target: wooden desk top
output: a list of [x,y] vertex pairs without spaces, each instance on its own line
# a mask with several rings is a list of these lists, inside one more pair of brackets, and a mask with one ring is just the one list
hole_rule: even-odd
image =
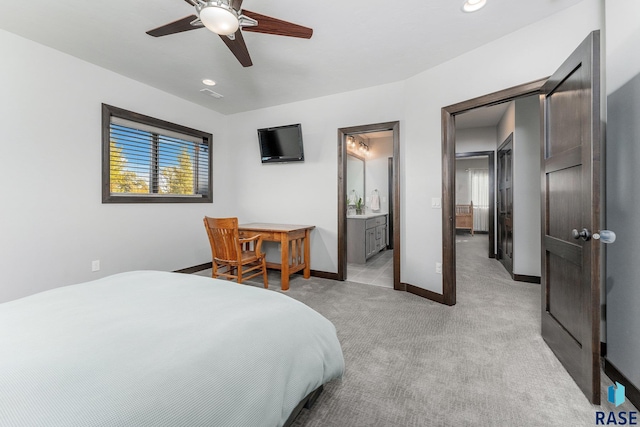
[[239,230],[270,232],[291,232],[301,230],[310,230],[316,227],[312,225],[296,225],[286,224],[264,223],[250,223],[248,224],[241,224],[238,226]]

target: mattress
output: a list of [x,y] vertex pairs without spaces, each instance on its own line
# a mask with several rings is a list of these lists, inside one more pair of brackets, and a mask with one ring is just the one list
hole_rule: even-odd
[[297,404],[306,396],[324,383],[343,376],[344,359],[333,323],[303,304],[280,293],[216,279],[168,272],[138,271],[119,274],[98,280],[51,290],[0,305],[0,426],[282,426]]

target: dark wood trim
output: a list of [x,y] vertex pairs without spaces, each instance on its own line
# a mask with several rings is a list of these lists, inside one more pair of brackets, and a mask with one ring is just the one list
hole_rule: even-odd
[[346,248],[346,197],[347,191],[346,184],[346,137],[350,135],[382,131],[392,131],[393,137],[393,171],[392,183],[394,191],[392,203],[393,223],[393,260],[394,290],[406,290],[404,284],[400,282],[401,236],[400,235],[400,121],[393,121],[367,125],[348,127],[338,129],[338,225],[338,267],[337,280],[346,280],[347,253]]
[[177,270],[176,270],[172,272],[178,273],[191,274],[202,271],[213,268],[212,267],[212,262],[202,264],[198,265]]
[[[181,269],[172,272],[178,273],[191,274],[206,270],[212,268],[212,262],[206,263]],[[312,269],[310,272],[311,276],[325,279],[338,280],[338,274],[336,273],[321,271]],[[301,274],[305,273],[301,269],[294,274]]]
[[347,273],[346,269],[347,265],[346,236],[346,219],[347,205],[346,201],[347,189],[347,184],[346,180],[347,172],[346,143],[346,138],[347,134],[342,129],[338,129],[338,163],[337,167],[338,171],[338,187],[337,191],[338,195],[338,210],[337,214],[338,218],[338,227],[337,231],[338,235],[338,270],[337,272],[338,280],[342,281],[346,280]]
[[[338,274],[336,273],[321,271],[312,269],[309,274],[313,277],[324,278],[322,279],[340,280]],[[295,274],[302,274],[305,272],[302,270],[295,272]]]
[[455,232],[456,234],[455,223],[455,126],[454,117],[450,111],[444,108],[441,112],[442,144],[442,241],[443,249],[442,248],[443,263],[442,267],[443,279],[442,287],[443,293],[443,303],[449,305],[455,305],[456,301],[456,267],[455,263],[456,255]]
[[522,275],[518,274],[513,274],[512,276],[513,280],[517,281],[530,283],[539,284],[541,283],[541,277],[537,276]]
[[625,387],[625,396],[636,408],[640,409],[640,390],[632,383],[605,357],[604,360],[604,372],[611,380],[615,382],[617,381]]
[[473,231],[477,234],[489,234],[488,258],[495,258],[495,189],[495,151],[478,151],[472,152],[456,153],[456,159],[462,159],[472,157],[488,156],[488,169],[489,181],[488,185],[489,189],[489,210],[488,214],[489,228],[487,232],[481,231]]
[[443,294],[443,300],[449,305],[454,305],[456,301],[455,226],[455,116],[462,113],[476,108],[504,103],[517,98],[540,93],[541,88],[548,78],[544,78],[451,105],[442,108],[441,113],[442,145],[442,218]]
[[405,287],[407,292],[441,304],[452,305],[447,303],[444,299],[443,295],[410,284],[404,283],[403,284]]

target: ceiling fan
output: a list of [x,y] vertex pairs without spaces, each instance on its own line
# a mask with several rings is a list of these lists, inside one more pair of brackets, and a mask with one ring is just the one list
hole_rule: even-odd
[[246,10],[240,8],[244,0],[184,0],[195,8],[197,15],[191,15],[146,32],[150,36],[158,37],[205,27],[219,35],[244,68],[253,65],[241,31],[246,31],[310,39],[314,30],[309,28]]

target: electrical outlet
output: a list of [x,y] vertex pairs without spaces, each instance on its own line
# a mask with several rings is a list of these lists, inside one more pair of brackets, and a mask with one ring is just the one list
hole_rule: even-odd
[[436,273],[441,274],[442,274],[442,263],[440,262],[436,262]]
[[94,260],[91,265],[92,271],[93,272],[99,271],[100,269],[100,261],[98,260]]

